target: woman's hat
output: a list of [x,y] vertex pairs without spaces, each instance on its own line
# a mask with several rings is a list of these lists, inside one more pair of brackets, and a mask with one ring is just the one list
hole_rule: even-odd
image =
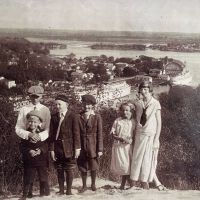
[[142,81],[144,82],[140,83],[139,87],[139,91],[143,88],[149,88],[149,91],[152,92],[153,92],[153,86],[151,82],[147,81]]
[[89,104],[94,105],[96,104],[96,100],[94,96],[87,94],[85,95],[83,95],[82,98],[82,102]]
[[28,119],[32,116],[35,116],[39,118],[42,123],[43,121],[43,116],[40,114],[42,113],[36,110],[33,110],[29,112],[26,116],[27,120]]

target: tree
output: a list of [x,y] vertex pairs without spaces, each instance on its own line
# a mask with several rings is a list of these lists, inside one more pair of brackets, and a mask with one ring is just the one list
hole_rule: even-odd
[[109,56],[111,57],[108,57],[108,62],[110,63],[114,63],[115,60],[113,56]]
[[116,66],[116,68],[114,70],[115,75],[118,77],[122,77],[123,75],[123,71],[120,67]]
[[134,68],[129,67],[125,67],[123,70],[123,76],[128,77],[134,76],[138,74],[136,69]]
[[88,71],[86,72],[93,73],[94,75],[94,76],[92,80],[91,79],[90,83],[100,83],[104,81],[108,81],[110,77],[107,73],[107,70],[104,64],[103,63],[99,63],[95,65],[91,64],[88,67]]

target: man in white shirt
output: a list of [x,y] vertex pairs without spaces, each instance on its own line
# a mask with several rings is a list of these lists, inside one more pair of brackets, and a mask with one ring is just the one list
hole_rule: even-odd
[[[28,89],[29,96],[31,101],[31,103],[27,106],[22,107],[18,115],[17,124],[16,122],[15,130],[17,135],[22,139],[28,140],[30,138],[33,142],[42,141],[46,140],[48,138],[49,134],[50,119],[51,117],[49,108],[48,108],[40,103],[44,90],[41,86],[33,86]],[[42,114],[44,121],[41,125],[41,128],[45,130],[41,132],[39,134],[35,134],[28,131],[27,130],[26,123],[27,125],[27,120],[26,115],[33,110],[38,110]]]
[[[19,112],[17,122],[15,127],[15,131],[18,136],[23,140],[31,140],[31,142],[36,143],[39,141],[43,141],[47,139],[49,135],[49,131],[50,121],[51,117],[49,108],[48,108],[40,103],[44,90],[41,86],[32,86],[28,89],[28,93],[30,98],[31,103],[27,106],[22,107],[20,111]],[[37,134],[38,133],[31,133],[31,132],[27,130],[27,115],[30,111],[34,111],[32,110],[36,110],[40,111],[41,114],[43,119],[44,119],[42,124],[41,125],[41,129],[45,130]],[[32,197],[32,186],[34,185],[30,185],[28,195],[27,197]]]

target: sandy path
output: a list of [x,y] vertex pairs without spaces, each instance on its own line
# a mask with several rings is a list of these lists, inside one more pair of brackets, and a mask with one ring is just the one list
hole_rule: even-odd
[[[199,200],[200,198],[200,191],[192,190],[184,190],[186,191],[180,190],[159,191],[156,189],[151,189],[147,191],[143,190],[139,188],[134,188],[122,191],[118,189],[115,188],[119,186],[119,184],[117,183],[100,179],[97,182],[97,188],[98,188],[96,192],[91,191],[89,187],[87,191],[86,192],[82,194],[78,193],[78,191],[81,187],[81,180],[79,179],[75,179],[73,184],[74,186],[72,191],[74,195],[70,196],[62,195],[64,196],[58,196],[55,191],[58,191],[58,187],[51,188],[51,195],[47,197],[42,197],[42,198],[38,196],[38,192],[36,192],[35,191],[33,200],[53,200],[51,199],[60,200],[64,200],[68,199],[75,200],[83,199],[94,200],[121,200],[125,199],[142,200],[193,200]],[[2,198],[5,199],[9,199],[16,200],[21,196],[11,196]],[[90,184],[90,178],[88,178],[88,187]]]

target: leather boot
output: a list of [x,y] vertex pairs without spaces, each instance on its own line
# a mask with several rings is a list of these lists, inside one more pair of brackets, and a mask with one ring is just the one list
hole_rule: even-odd
[[149,183],[147,182],[141,182],[141,185],[143,189],[149,190]]
[[49,196],[50,195],[50,191],[49,184],[48,182],[44,182],[44,194],[45,196]]
[[48,182],[41,182],[40,185],[40,196],[49,196],[50,192]]
[[94,171],[91,171],[91,187],[92,191],[96,191],[96,183],[95,185],[96,179],[96,170],[92,170]]
[[29,189],[29,185],[24,185],[23,190],[23,194],[21,198],[18,199],[20,200],[26,200],[28,193]]
[[29,186],[27,197],[28,198],[32,198],[33,196],[33,192],[32,194],[33,188],[33,184],[32,182]]
[[82,193],[86,191],[87,189],[86,180],[87,182],[87,172],[81,172],[82,183],[83,185],[81,191],[80,189],[80,193]]
[[57,173],[59,188],[59,192],[57,192],[61,195],[65,194],[64,193],[64,183],[65,179],[64,174],[64,170],[62,169],[57,169]]
[[130,175],[127,175],[127,180],[130,186],[131,189],[133,187],[136,186],[136,181],[130,179]]
[[26,200],[27,197],[25,196],[23,196],[18,199],[19,200]]
[[67,175],[66,180],[67,184],[67,188],[66,195],[72,195],[71,188],[72,190],[72,185],[74,174],[72,170],[66,172]]
[[44,191],[45,193],[44,188],[44,182],[40,182],[40,195],[41,197],[44,196]]
[[126,175],[122,175],[122,179],[121,184],[119,188],[120,190],[124,190],[125,188],[127,177]]

